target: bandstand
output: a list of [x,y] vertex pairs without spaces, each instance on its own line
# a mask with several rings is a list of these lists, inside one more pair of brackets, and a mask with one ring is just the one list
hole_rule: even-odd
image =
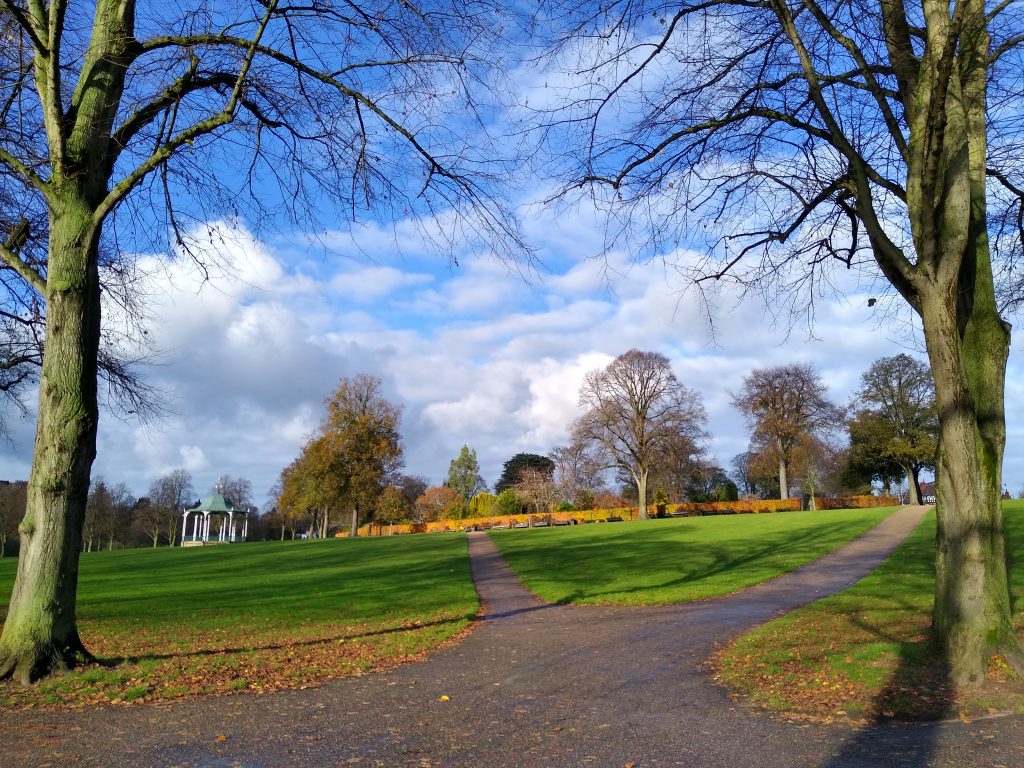
[[[182,546],[198,546],[242,542],[246,540],[248,521],[247,516],[248,510],[235,507],[233,503],[219,492],[215,492],[193,508],[183,510],[182,534]],[[192,517],[191,535],[188,534],[190,516]]]

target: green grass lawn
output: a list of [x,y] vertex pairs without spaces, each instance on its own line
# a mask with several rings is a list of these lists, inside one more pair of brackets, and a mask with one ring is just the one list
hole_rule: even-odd
[[[743,636],[719,657],[721,679],[756,702],[773,709],[819,716],[933,718],[962,713],[968,716],[1008,710],[1024,711],[1024,691],[1004,664],[995,658],[990,666],[989,683],[979,694],[955,694],[941,664],[932,652],[928,640],[934,585],[934,556],[935,516],[931,513],[882,566],[851,589],[801,609]],[[1018,634],[1024,629],[1024,529],[1024,500],[1004,502],[1011,589]]]
[[[102,662],[26,689],[9,682],[0,685],[0,707],[175,697],[188,694],[296,686],[392,664],[416,656],[464,631],[479,607],[470,572],[465,536],[441,535],[347,540],[268,542],[198,548],[141,549],[82,554],[78,605],[79,627],[85,644]],[[0,620],[5,616],[16,567],[15,558],[0,558]]]
[[492,531],[490,535],[517,574],[532,591],[547,601],[560,603],[652,605],[687,601],[726,594],[788,572],[832,550],[868,530],[893,510],[889,508],[682,518],[510,531]]

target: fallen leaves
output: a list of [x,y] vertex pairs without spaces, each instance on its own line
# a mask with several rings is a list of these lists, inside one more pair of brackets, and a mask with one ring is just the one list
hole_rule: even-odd
[[[82,666],[64,675],[47,679],[32,687],[15,686],[9,682],[0,682],[0,708],[36,708],[75,707],[108,703],[127,705],[137,702],[242,692],[264,693],[285,688],[307,688],[331,679],[361,674],[423,659],[428,653],[460,641],[473,627],[463,616],[451,616],[437,621],[407,620],[351,625],[303,625],[296,627],[237,626],[235,634],[223,631],[197,632],[186,638],[179,632],[145,630],[135,633],[127,625],[104,635],[104,627],[90,626],[86,641],[104,663]],[[111,664],[110,653],[130,646],[132,654]],[[117,630],[132,634],[123,637]]]

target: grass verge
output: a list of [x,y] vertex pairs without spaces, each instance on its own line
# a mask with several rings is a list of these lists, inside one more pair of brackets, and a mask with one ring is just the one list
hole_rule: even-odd
[[[0,684],[0,709],[162,699],[245,690],[266,691],[285,687],[300,687],[413,659],[466,631],[478,608],[464,535],[341,540],[251,543],[220,547],[144,549],[82,555],[78,604],[79,628],[86,645],[99,661],[26,688],[7,681]],[[0,620],[5,616],[17,562],[13,558],[0,561]]]
[[[720,679],[750,701],[777,712],[823,719],[938,719],[957,715],[968,718],[1004,711],[1024,712],[1024,687],[998,657],[991,661],[988,682],[978,693],[956,694],[945,669],[928,642],[934,586],[935,516],[931,512],[913,534],[874,572],[851,589],[798,610],[742,636],[715,658]],[[1024,501],[1004,503],[1008,552],[1024,552]],[[1010,571],[1011,593],[1018,633],[1024,629],[1024,562],[1011,557]]]
[[525,585],[544,600],[557,603],[644,605],[668,604],[723,595],[786,573],[836,548],[868,530],[891,512],[892,508],[684,518],[511,531],[492,531],[490,535]]

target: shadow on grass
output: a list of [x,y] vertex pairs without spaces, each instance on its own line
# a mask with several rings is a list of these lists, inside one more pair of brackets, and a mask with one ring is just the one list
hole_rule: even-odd
[[[955,691],[948,666],[928,639],[913,642],[900,639],[883,628],[861,620],[853,620],[858,627],[883,641],[898,644],[900,659],[885,685],[875,698],[868,722],[821,768],[846,768],[853,765],[891,765],[928,766],[936,752],[939,721],[955,715]],[[899,728],[900,723],[919,722],[921,726],[911,729]]]
[[[956,697],[948,664],[929,637],[914,641],[905,640],[898,634],[888,631],[883,627],[871,624],[857,616],[851,620],[856,627],[880,640],[897,646],[899,650],[899,659],[885,686],[877,695],[872,715],[881,722],[897,718],[904,721],[932,721],[946,718],[955,714]],[[909,613],[914,610],[914,606],[904,603],[898,608]]]
[[283,650],[294,648],[307,648],[335,643],[341,640],[349,641],[396,634],[423,629],[446,626],[465,621],[473,622],[481,620],[475,614],[470,616],[452,617],[400,626],[367,631],[355,634],[334,635],[330,637],[298,641],[277,642],[234,647],[210,648],[162,653],[154,653],[120,657],[97,658],[95,662],[104,667],[113,668],[122,664],[190,657],[227,656],[253,652]]
[[[585,569],[575,579],[557,567],[567,586],[577,582],[584,582],[552,602],[560,604],[583,602],[604,602],[604,598],[684,587],[718,579],[729,580],[721,587],[693,595],[665,599],[666,604],[724,596],[786,574],[846,544],[855,537],[843,536],[849,527],[840,522],[806,529],[797,533],[784,531],[765,537],[756,546],[744,541],[744,550],[740,553],[727,542],[722,544],[681,542],[672,548],[673,566],[680,571],[679,575],[656,583],[647,582],[628,586],[617,586],[613,583],[600,587],[601,576]],[[665,562],[666,546],[664,541],[649,535],[639,536],[634,532],[618,551],[605,540],[573,542],[570,546],[563,544],[558,553],[565,562],[595,560],[606,566],[602,569],[610,574],[621,573],[628,566],[636,568],[639,564]],[[526,563],[519,559],[520,552],[509,552],[507,557],[513,568],[529,584],[533,571],[542,570],[549,566]],[[834,537],[834,546],[822,548],[820,541]],[[781,557],[789,560],[782,567],[769,565]],[[611,581],[614,576],[606,576],[603,581]]]
[[[953,686],[946,667],[941,664],[921,664],[918,659],[919,644],[908,644],[888,683],[877,697],[875,711],[868,723],[843,745],[821,768],[845,768],[866,765],[907,766],[929,766],[936,755],[940,725],[937,721],[949,716],[953,703]],[[915,728],[898,727],[902,724],[891,716],[897,712],[902,712],[901,721],[925,721]]]

